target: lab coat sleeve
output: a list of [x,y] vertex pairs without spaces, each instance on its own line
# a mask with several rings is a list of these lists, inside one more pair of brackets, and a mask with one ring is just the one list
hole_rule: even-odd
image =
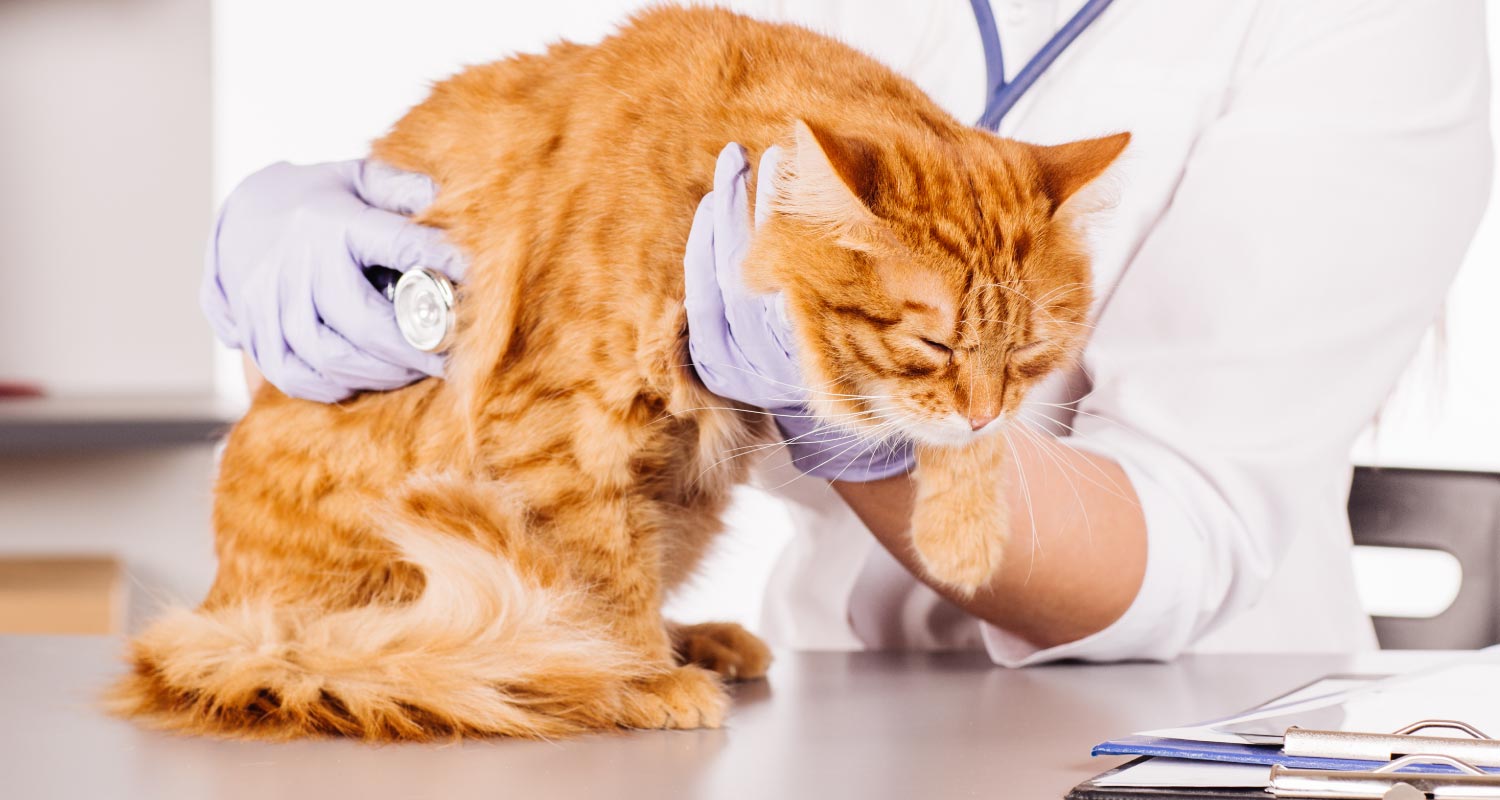
[[1145,514],[1149,550],[1144,582],[1132,606],[1111,627],[1077,642],[1040,651],[994,627],[985,626],[985,643],[997,663],[1017,665],[1064,658],[1099,660],[1171,658],[1220,623],[1254,604],[1294,537],[1343,535],[1351,442],[1377,411],[1437,313],[1485,205],[1491,172],[1484,9],[1481,0],[1436,3],[1289,0],[1266,4],[1247,38],[1237,74],[1218,119],[1203,130],[1171,201],[1101,310],[1084,362],[1094,389],[1080,405],[1070,444],[1117,460],[1128,476]]

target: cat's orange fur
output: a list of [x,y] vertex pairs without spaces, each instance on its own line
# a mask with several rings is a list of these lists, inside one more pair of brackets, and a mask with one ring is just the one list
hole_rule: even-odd
[[1062,203],[1118,155],[1125,136],[1045,148],[1006,141],[953,120],[906,80],[845,46],[796,27],[761,23],[717,9],[647,11],[599,46],[556,45],[547,52],[472,68],[441,84],[373,147],[375,158],[432,175],[442,190],[421,221],[440,227],[473,261],[457,305],[460,323],[447,377],[331,406],[294,400],[266,387],[228,439],[216,493],[218,576],[201,609],[169,613],[130,644],[132,671],[113,691],[115,709],[153,725],[187,733],[268,738],[337,734],[382,741],[489,735],[555,736],[596,729],[718,726],[726,710],[720,679],[762,676],[770,653],[738,625],[669,626],[659,614],[663,595],[690,575],[716,531],[731,488],[747,476],[737,449],[771,439],[764,416],[710,395],[687,365],[681,253],[696,204],[710,187],[716,153],[735,140],[756,157],[775,142],[788,148],[772,218],[758,230],[746,270],[763,288],[784,290],[818,412],[870,426],[891,418],[922,442],[915,543],[935,577],[972,591],[997,565],[1005,528],[996,477],[1000,437],[971,435],[951,422],[1013,410],[1029,385],[1075,352],[1089,302],[1088,265]]

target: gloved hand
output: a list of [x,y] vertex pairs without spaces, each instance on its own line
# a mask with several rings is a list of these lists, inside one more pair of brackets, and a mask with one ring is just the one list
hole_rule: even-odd
[[[865,482],[908,472],[912,461],[910,444],[901,439],[875,443],[862,439],[852,428],[828,424],[811,415],[806,403],[810,395],[799,370],[791,327],[779,294],[754,295],[745,284],[741,268],[753,233],[747,198],[748,165],[744,148],[732,142],[720,153],[715,170],[714,189],[701,200],[687,242],[684,264],[690,355],[698,375],[709,389],[720,396],[764,408],[774,415],[796,467],[807,474],[832,480]],[[754,224],[760,225],[769,216],[774,174],[782,153],[775,146],[764,153],[759,166]]]
[[280,163],[263,169],[243,181],[227,198],[210,240],[199,302],[220,339],[228,346],[245,349],[268,380],[288,395],[325,402],[342,400],[361,390],[392,390],[429,375],[442,375],[442,357],[412,348],[399,333],[392,304],[364,277],[363,268],[378,265],[401,271],[422,265],[460,281],[466,265],[461,254],[443,240],[441,231],[413,223],[408,217],[431,204],[436,191],[431,179],[371,161],[360,160],[302,166]]

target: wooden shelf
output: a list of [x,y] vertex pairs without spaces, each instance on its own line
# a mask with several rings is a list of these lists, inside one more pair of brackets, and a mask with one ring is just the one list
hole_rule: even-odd
[[87,395],[0,399],[0,455],[27,453],[151,447],[210,442],[224,433],[242,410],[214,395],[164,394]]

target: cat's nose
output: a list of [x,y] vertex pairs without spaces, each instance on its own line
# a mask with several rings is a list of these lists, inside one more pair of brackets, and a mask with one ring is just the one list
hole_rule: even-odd
[[993,421],[998,415],[992,413],[988,414],[974,414],[967,417],[972,431],[977,432]]

